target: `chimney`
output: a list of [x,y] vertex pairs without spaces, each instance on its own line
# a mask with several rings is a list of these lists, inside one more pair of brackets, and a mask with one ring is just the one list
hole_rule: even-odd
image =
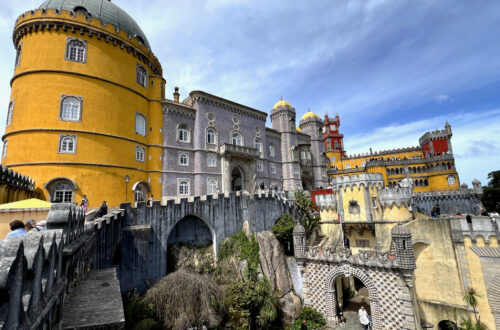
[[179,95],[180,97],[179,91],[179,87],[175,86],[173,96],[174,96],[174,100],[175,102],[179,102]]

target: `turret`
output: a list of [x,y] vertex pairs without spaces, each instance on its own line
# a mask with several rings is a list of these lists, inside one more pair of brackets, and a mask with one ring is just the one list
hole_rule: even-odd
[[304,259],[305,257],[307,243],[306,238],[306,232],[303,226],[299,223],[294,227],[293,232],[293,236],[294,252],[295,258],[300,259]]
[[401,223],[399,223],[391,230],[392,242],[392,251],[395,256],[396,265],[400,268],[406,270],[412,270],[416,269],[416,263],[413,248],[411,231],[407,227]]
[[322,133],[323,123],[317,115],[309,110],[306,114],[303,115],[299,125],[303,132],[311,137],[312,168],[314,179],[314,184],[315,188],[323,187],[327,186],[326,168],[325,159],[325,151]]
[[481,183],[478,179],[474,179],[472,182],[473,189],[472,187],[472,189],[474,193],[478,195],[482,195],[483,193],[483,189]]

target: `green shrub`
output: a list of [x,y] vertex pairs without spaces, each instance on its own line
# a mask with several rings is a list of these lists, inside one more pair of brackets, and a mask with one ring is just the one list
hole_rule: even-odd
[[221,262],[235,256],[240,260],[248,260],[248,268],[249,278],[256,279],[258,268],[260,263],[259,254],[259,244],[253,236],[249,239],[243,231],[241,231],[232,235],[227,239],[222,242],[219,248],[219,262]]
[[319,226],[320,218],[319,213],[316,207],[309,196],[303,191],[295,191],[295,210],[299,218],[299,220],[306,232],[307,237],[309,238],[312,232]]
[[279,218],[273,227],[272,231],[274,235],[283,246],[286,252],[290,253],[289,249],[293,244],[293,230],[296,224],[294,219],[290,214],[286,214]]
[[326,326],[326,322],[321,313],[320,313],[313,308],[306,305],[301,312],[298,319],[287,329],[292,330],[300,330],[301,325],[304,319],[305,321],[306,319],[307,329],[318,329],[322,328]]

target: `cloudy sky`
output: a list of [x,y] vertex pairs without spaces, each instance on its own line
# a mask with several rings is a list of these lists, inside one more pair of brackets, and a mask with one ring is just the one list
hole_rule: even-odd
[[[292,104],[300,116],[309,108],[321,116],[339,114],[347,152],[352,153],[417,145],[419,137],[426,131],[444,127],[446,119],[451,125],[454,133],[452,142],[461,181],[469,184],[476,177],[486,185],[487,172],[500,169],[500,43],[498,31],[500,24],[500,1],[402,0],[352,0],[269,1],[251,0],[152,0],[146,1],[112,0],[135,18],[146,34],[154,52],[162,64],[167,84],[168,97],[176,84],[180,87],[181,98],[193,90],[202,90],[268,112],[281,96]],[[6,118],[15,53],[12,43],[12,29],[17,15],[41,5],[41,0],[0,0],[0,97],[1,103],[0,118]]]

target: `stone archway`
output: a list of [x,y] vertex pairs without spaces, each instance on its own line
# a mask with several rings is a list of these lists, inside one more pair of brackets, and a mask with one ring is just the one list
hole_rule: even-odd
[[231,191],[238,191],[245,190],[246,187],[244,185],[243,175],[241,169],[238,167],[234,167],[231,174]]
[[337,305],[336,296],[336,281],[338,277],[343,275],[347,277],[352,276],[356,278],[363,283],[367,290],[368,290],[370,303],[370,308],[372,315],[373,329],[382,329],[382,324],[380,316],[380,310],[378,293],[374,284],[366,273],[360,269],[354,268],[347,264],[336,266],[332,271],[329,272],[324,281],[325,299],[325,304],[326,316],[328,320],[333,320],[336,315],[336,309]]

